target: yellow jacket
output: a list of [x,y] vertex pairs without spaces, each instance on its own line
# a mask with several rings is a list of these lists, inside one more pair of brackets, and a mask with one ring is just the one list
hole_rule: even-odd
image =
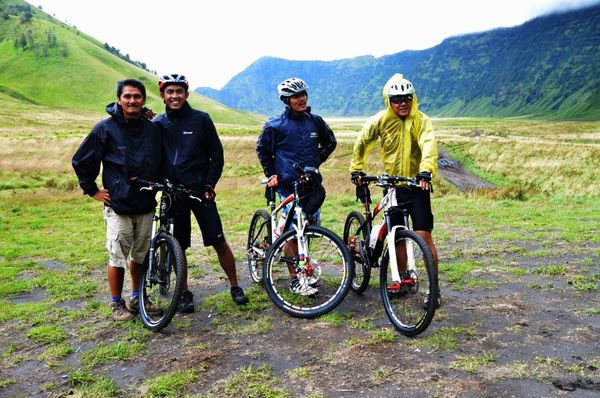
[[354,145],[353,156],[350,168],[351,172],[365,170],[365,161],[372,146],[379,139],[381,150],[381,156],[384,166],[384,171],[390,175],[414,177],[421,171],[427,170],[435,175],[437,171],[438,151],[431,120],[428,116],[418,110],[418,103],[416,95],[413,95],[412,107],[409,115],[403,120],[394,113],[389,102],[388,94],[389,88],[392,82],[402,79],[402,74],[395,74],[384,86],[383,93],[386,109],[379,112],[368,120],[363,127],[360,135]]

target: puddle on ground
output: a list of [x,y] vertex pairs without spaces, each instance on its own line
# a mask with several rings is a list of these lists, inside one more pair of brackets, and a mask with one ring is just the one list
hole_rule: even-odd
[[12,304],[22,304],[26,303],[43,301],[48,299],[49,295],[45,289],[40,288],[33,289],[35,290],[20,293],[11,297]]

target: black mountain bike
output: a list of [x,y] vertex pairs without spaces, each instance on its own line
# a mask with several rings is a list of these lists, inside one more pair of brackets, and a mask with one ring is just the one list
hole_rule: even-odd
[[173,236],[173,220],[166,215],[168,209],[178,195],[186,195],[201,202],[201,199],[193,195],[192,191],[182,186],[173,184],[166,180],[161,183],[136,179],[135,182],[146,185],[141,190],[161,191],[161,195],[158,213],[154,215],[149,251],[144,262],[144,270],[140,279],[139,306],[140,317],[145,327],[153,331],[159,331],[169,324],[177,310],[183,286],[187,272],[183,251],[178,242]]
[[[368,287],[373,267],[380,267],[380,291],[385,310],[389,320],[399,332],[407,336],[414,336],[424,331],[433,319],[439,294],[437,273],[435,272],[433,257],[425,240],[415,232],[409,229],[407,203],[397,203],[395,186],[402,183],[407,187],[419,187],[414,178],[391,176],[384,174],[380,176],[361,176],[362,185],[358,189],[364,189],[364,198],[370,198],[369,184],[372,183],[384,189],[384,196],[371,213],[370,200],[363,201],[364,212],[353,211],[349,213],[345,221],[343,238],[352,255],[355,266],[355,275],[351,288],[358,293],[364,292]],[[403,212],[404,225],[391,226],[390,214],[393,210]],[[379,225],[373,225],[374,218],[382,211],[385,216]]]

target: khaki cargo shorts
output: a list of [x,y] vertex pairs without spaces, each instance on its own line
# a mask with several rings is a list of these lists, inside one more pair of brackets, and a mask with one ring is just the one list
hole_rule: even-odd
[[123,268],[127,269],[129,257],[135,263],[142,264],[149,248],[154,211],[145,214],[137,215],[120,215],[115,213],[113,209],[109,207],[104,207],[104,218],[107,228],[107,241],[106,245],[109,255],[109,266]]

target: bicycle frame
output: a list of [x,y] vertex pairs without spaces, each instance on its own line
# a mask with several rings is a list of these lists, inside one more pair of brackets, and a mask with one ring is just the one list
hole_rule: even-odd
[[[398,268],[396,253],[395,234],[397,229],[408,229],[409,223],[407,210],[398,204],[396,194],[396,186],[394,181],[388,180],[389,176],[385,174],[375,179],[371,179],[366,181],[365,189],[368,189],[368,182],[374,182],[379,186],[387,190],[384,196],[371,212],[370,204],[367,199],[363,204],[364,208],[365,222],[359,229],[359,231],[366,230],[369,241],[365,243],[367,248],[361,248],[361,252],[366,249],[371,263],[377,263],[383,245],[383,241],[387,239],[387,243],[393,280],[397,282],[401,280],[400,274]],[[404,221],[404,225],[398,225],[392,226],[390,212],[391,208],[399,208],[403,213]],[[384,214],[384,218],[376,230],[376,234],[374,237],[373,223],[374,219],[383,210]],[[408,270],[414,270],[415,267],[413,255],[407,255],[407,266]],[[415,185],[414,180],[409,178],[394,178],[396,182],[406,181],[409,186]],[[413,253],[412,241],[406,241],[406,253]],[[382,228],[385,224],[386,228]]]

